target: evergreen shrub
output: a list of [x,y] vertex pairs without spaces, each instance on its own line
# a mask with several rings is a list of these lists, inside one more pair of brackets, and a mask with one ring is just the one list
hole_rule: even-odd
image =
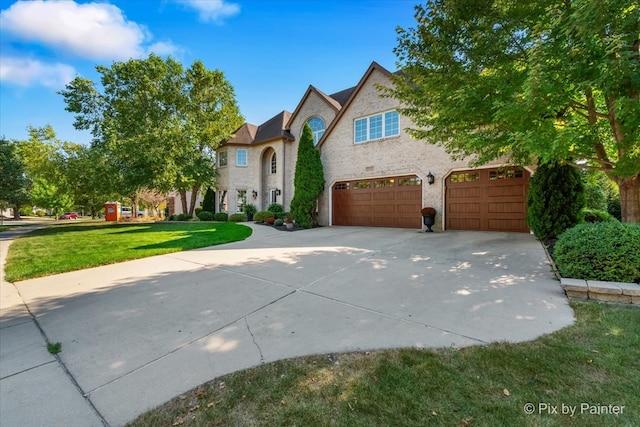
[[585,205],[584,187],[580,173],[576,168],[568,165],[561,165],[557,163],[540,164],[531,179],[527,199],[527,223],[538,239],[545,241],[557,238],[563,232],[579,223],[581,212]]
[[218,212],[214,214],[214,219],[215,221],[226,222],[228,219],[228,214],[225,212]]
[[203,221],[211,221],[214,219],[214,215],[212,212],[203,210],[197,215],[200,220]]
[[555,262],[563,277],[587,280],[591,280],[640,283],[640,224],[614,222],[585,223],[580,224],[566,231],[560,235],[555,245],[553,254]]
[[231,222],[243,222],[247,221],[247,215],[244,213],[233,213],[235,214],[231,214],[228,219]]

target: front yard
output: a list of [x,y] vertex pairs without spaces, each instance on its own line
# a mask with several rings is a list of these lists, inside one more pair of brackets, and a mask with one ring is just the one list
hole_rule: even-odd
[[87,268],[168,253],[222,244],[246,239],[253,232],[249,227],[233,223],[182,222],[172,223],[126,223],[88,222],[74,224],[64,223],[37,230],[15,240],[10,246],[5,268],[6,278],[10,282]]

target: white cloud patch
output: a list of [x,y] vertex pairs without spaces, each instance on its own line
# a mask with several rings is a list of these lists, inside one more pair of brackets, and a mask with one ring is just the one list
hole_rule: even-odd
[[[150,41],[152,36],[145,26],[129,21],[118,7],[105,3],[88,3],[78,4],[72,1],[49,1],[36,0],[32,1],[19,1],[0,13],[0,27],[5,31],[10,32],[25,40],[39,42],[87,59],[125,60],[134,57],[139,57],[149,50],[143,46]],[[177,49],[170,43],[164,42],[162,46],[165,54]]]
[[73,67],[60,63],[48,64],[32,59],[5,57],[0,57],[0,81],[10,83],[21,86],[27,86],[38,85],[48,87],[55,89],[61,89],[74,78],[76,72]]
[[176,0],[177,2],[197,11],[199,15],[199,19],[204,22],[221,23],[224,18],[234,16],[240,12],[240,6],[236,3],[231,3],[224,0]]

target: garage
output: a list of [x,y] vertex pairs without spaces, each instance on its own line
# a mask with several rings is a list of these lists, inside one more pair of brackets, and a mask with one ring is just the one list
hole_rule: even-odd
[[526,222],[526,198],[530,174],[526,169],[511,167],[506,168],[478,169],[452,172],[445,180],[446,192],[446,229],[451,230],[508,231],[515,232],[529,232]]
[[422,181],[419,177],[412,175],[336,182],[332,188],[332,225],[408,228],[421,228],[422,220],[420,212],[422,197]]

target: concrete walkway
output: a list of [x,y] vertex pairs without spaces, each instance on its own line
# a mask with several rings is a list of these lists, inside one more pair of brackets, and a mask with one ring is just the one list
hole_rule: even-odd
[[[137,415],[219,375],[284,358],[313,354],[404,347],[468,346],[502,340],[523,342],[572,324],[574,315],[558,282],[551,273],[543,247],[529,234],[465,232],[424,233],[413,230],[349,227],[328,227],[291,233],[251,224],[255,232],[247,241],[150,258],[10,284],[2,281],[0,332],[0,425],[120,426],[134,419]],[[56,358],[47,352],[45,340],[62,343],[62,351]]]

